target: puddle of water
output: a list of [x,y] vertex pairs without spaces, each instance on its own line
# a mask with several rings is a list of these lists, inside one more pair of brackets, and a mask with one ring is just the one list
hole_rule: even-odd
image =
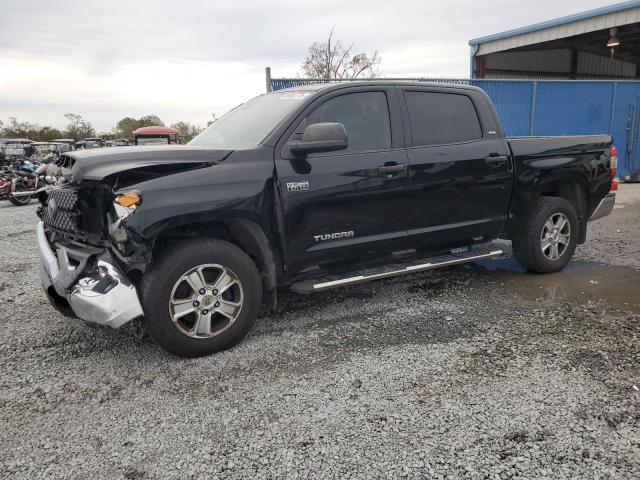
[[604,300],[610,305],[626,311],[640,312],[640,271],[631,268],[601,265],[593,262],[571,261],[562,271],[551,274],[538,274],[526,272],[511,256],[471,263],[469,267],[478,271],[505,285],[507,289],[521,295],[538,299],[541,298],[554,301],[566,301],[583,303],[589,300]]

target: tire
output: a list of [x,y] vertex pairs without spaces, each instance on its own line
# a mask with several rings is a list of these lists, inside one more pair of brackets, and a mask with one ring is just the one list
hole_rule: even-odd
[[[144,321],[147,332],[166,351],[182,357],[197,357],[209,355],[229,348],[238,343],[248,332],[255,322],[258,310],[262,302],[262,286],[260,274],[254,262],[244,251],[229,242],[212,239],[197,239],[174,244],[159,255],[142,279],[140,289],[145,316]],[[214,288],[221,284],[220,292]],[[194,312],[183,314],[190,309]],[[226,271],[226,277],[221,274]]]
[[[535,204],[531,206],[529,213],[519,231],[512,241],[513,251],[518,262],[529,271],[540,273],[549,273],[558,271],[565,267],[573,255],[576,247],[580,228],[575,208],[565,198],[555,197],[539,197]],[[562,229],[558,230],[558,225],[563,225]],[[556,244],[557,250],[553,251]],[[551,224],[547,223],[550,219]]]
[[32,196],[21,197],[17,197],[11,196],[8,199],[10,203],[16,206],[25,206],[29,204],[31,202]]

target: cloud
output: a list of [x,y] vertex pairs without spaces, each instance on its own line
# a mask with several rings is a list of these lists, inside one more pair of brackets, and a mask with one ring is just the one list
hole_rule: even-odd
[[274,77],[296,76],[307,48],[313,41],[325,39],[332,25],[345,44],[355,42],[358,51],[380,51],[383,60],[382,69],[384,76],[467,76],[469,69],[468,39],[607,4],[606,1],[586,0],[519,2],[500,0],[488,4],[473,1],[443,2],[372,0],[326,0],[322,2],[278,1],[185,1],[149,0],[104,2],[57,0],[54,5],[49,1],[22,0],[18,2],[0,0],[0,120],[12,115],[37,123],[64,126],[63,114],[68,111],[81,113],[99,128],[109,128],[125,115],[159,114],[166,122],[182,120],[205,124],[213,110],[219,114],[264,90],[264,66],[271,65]]

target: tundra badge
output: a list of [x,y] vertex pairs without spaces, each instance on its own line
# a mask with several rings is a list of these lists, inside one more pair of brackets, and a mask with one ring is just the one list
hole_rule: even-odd
[[309,182],[307,181],[303,181],[301,182],[288,182],[287,185],[287,189],[289,192],[308,191],[309,189]]
[[328,240],[334,240],[346,238],[354,237],[354,231],[347,231],[343,232],[339,232],[327,234],[313,235],[316,242]]

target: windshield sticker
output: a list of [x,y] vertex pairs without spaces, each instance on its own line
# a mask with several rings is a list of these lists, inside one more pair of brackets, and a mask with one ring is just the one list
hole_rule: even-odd
[[305,98],[310,95],[310,92],[288,92],[279,97],[282,100],[301,100]]

